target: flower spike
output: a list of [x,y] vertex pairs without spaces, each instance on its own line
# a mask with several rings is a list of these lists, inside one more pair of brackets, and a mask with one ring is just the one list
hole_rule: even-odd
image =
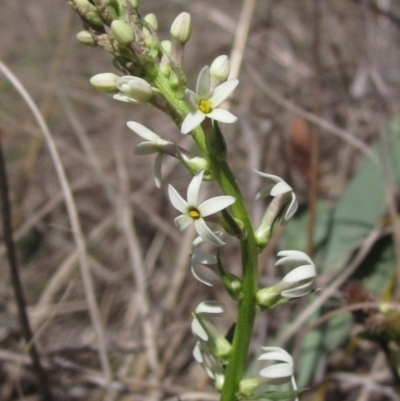
[[204,218],[210,215],[218,212],[231,205],[235,202],[235,198],[231,196],[220,196],[209,199],[199,204],[198,200],[198,196],[201,184],[203,178],[204,170],[202,170],[194,176],[188,188],[187,195],[187,201],[183,199],[172,185],[169,185],[168,190],[170,199],[173,206],[183,214],[175,218],[175,224],[181,232],[193,223],[198,234],[202,239],[217,246],[221,246],[226,244],[217,237],[217,236],[205,223]]
[[259,191],[256,196],[256,200],[258,200],[269,195],[274,197],[279,196],[285,195],[290,197],[290,202],[286,209],[284,217],[285,221],[289,220],[294,214],[297,210],[298,204],[296,197],[291,186],[290,186],[282,179],[278,176],[270,174],[268,174],[255,170],[258,175],[263,177],[268,178],[276,182],[276,184],[266,186]]
[[225,123],[234,123],[238,118],[226,110],[218,108],[229,96],[240,82],[236,79],[227,81],[218,86],[211,92],[211,83],[210,70],[208,66],[205,66],[201,71],[198,78],[196,88],[196,93],[188,89],[185,92],[185,99],[191,110],[184,120],[181,127],[181,131],[183,134],[187,134],[201,124],[206,117]]

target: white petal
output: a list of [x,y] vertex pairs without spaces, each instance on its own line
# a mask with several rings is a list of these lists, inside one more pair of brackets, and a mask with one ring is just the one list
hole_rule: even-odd
[[281,296],[285,298],[297,298],[305,296],[309,294],[313,291],[314,285],[315,280],[312,280],[303,285],[301,285],[291,289],[285,290],[281,292]]
[[168,192],[170,200],[172,204],[176,209],[182,213],[185,213],[187,210],[187,202],[183,199],[172,185],[168,185]]
[[200,339],[204,341],[208,341],[208,336],[206,332],[197,319],[198,318],[193,318],[191,326],[192,333]]
[[270,195],[271,193],[272,188],[276,185],[274,184],[270,185],[268,185],[262,188],[256,195],[255,200],[257,201],[262,198]]
[[313,262],[311,258],[305,253],[301,251],[293,250],[283,250],[278,253],[277,256],[283,259],[278,260],[275,265],[280,265],[288,263],[290,263],[294,264],[293,262],[297,263],[298,264],[306,264],[303,262],[307,262],[309,264],[313,264]]
[[261,347],[264,352],[265,350],[265,353],[261,354],[258,360],[273,360],[290,363],[293,365],[293,359],[291,355],[288,352],[281,348],[277,347]]
[[228,111],[223,109],[215,109],[208,113],[207,116],[208,117],[214,120],[224,123],[233,123],[237,121],[237,117]]
[[174,222],[177,227],[178,227],[179,231],[182,231],[189,227],[193,222],[193,219],[185,214],[182,214],[174,219]]
[[234,197],[230,196],[219,196],[207,200],[205,201],[200,205],[198,207],[201,217],[206,217],[210,215],[218,212],[226,208],[234,203],[235,203],[236,199]]
[[200,349],[200,343],[201,342],[197,341],[192,353],[194,358],[198,363],[202,364],[204,363],[204,359],[202,355],[202,353]]
[[264,178],[268,178],[276,182],[280,182],[283,181],[280,177],[275,175],[264,173],[260,171],[256,170],[254,170],[258,175],[264,177]]
[[226,244],[218,238],[211,230],[206,224],[204,220],[201,218],[194,221],[195,228],[199,236],[200,236],[206,241],[217,246],[221,246]]
[[159,187],[160,189],[162,180],[161,169],[163,157],[163,155],[162,153],[158,153],[155,160],[154,168],[155,184],[158,189]]
[[204,170],[201,170],[193,177],[188,187],[187,194],[187,203],[188,207],[192,206],[197,208],[198,206],[198,196],[204,173]]
[[134,154],[137,155],[146,155],[156,153],[160,152],[159,151],[159,146],[151,142],[142,142],[134,148]]
[[269,382],[273,384],[280,384],[290,380],[293,375],[293,369],[291,365],[286,363],[280,363],[268,367],[263,369],[259,372],[260,376],[269,379]]
[[211,79],[210,75],[209,68],[208,66],[205,66],[201,71],[198,77],[196,88],[196,93],[197,97],[199,100],[208,99],[210,96],[210,91]]
[[148,141],[153,142],[157,142],[157,140],[161,138],[160,137],[152,131],[144,126],[138,123],[133,121],[130,121],[126,123],[129,129],[133,131],[138,135]]
[[136,100],[129,98],[124,94],[120,93],[116,94],[114,94],[113,97],[116,100],[125,102],[130,103],[139,103]]
[[195,312],[198,314],[209,314],[217,316],[221,316],[223,314],[224,310],[222,304],[216,301],[204,301],[199,304],[196,308]]
[[208,286],[213,286],[212,283],[209,282],[200,276],[197,272],[193,263],[191,266],[191,271],[193,275],[197,280],[203,284],[207,285]]
[[292,192],[292,187],[289,186],[285,181],[281,181],[274,186],[271,191],[271,196],[277,196],[290,192]]
[[298,267],[286,274],[282,281],[286,283],[292,283],[309,279],[314,279],[316,276],[316,272],[314,266],[310,265],[304,265]]
[[226,100],[236,87],[237,86],[239,82],[237,79],[233,79],[225,82],[220,85],[216,88],[215,89],[210,98],[211,104],[212,104],[212,108],[215,108],[219,106],[222,102]]
[[200,125],[204,120],[206,116],[201,112],[197,109],[195,113],[189,113],[185,118],[182,124],[181,129],[181,133],[186,134],[188,133]]
[[194,263],[208,265],[213,265],[217,264],[217,258],[209,253],[195,247],[192,251],[192,262]]
[[289,220],[296,212],[298,208],[298,203],[296,199],[296,197],[294,193],[292,193],[292,199],[290,204],[288,207],[284,217],[285,221]]
[[188,89],[186,89],[185,92],[185,100],[186,102],[189,106],[192,112],[196,112],[198,109],[198,100],[196,94],[192,91]]

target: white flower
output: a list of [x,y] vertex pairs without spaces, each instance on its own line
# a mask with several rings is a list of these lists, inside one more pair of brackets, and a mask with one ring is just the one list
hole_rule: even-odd
[[[252,397],[260,387],[266,384],[272,384],[277,385],[290,382],[294,391],[297,391],[297,387],[294,375],[294,366],[293,359],[290,354],[283,349],[278,347],[261,347],[264,352],[259,356],[258,361],[277,361],[278,363],[273,364],[261,369],[258,374],[262,377],[257,377],[242,379],[239,385],[240,392],[246,399]],[[296,401],[299,399],[296,396]]]
[[185,135],[201,124],[206,117],[225,123],[234,123],[238,118],[226,110],[216,108],[226,100],[239,83],[237,79],[227,81],[218,86],[211,92],[211,83],[210,70],[208,66],[205,66],[201,71],[198,78],[196,88],[196,93],[188,89],[185,92],[185,99],[191,110],[184,120],[181,127],[181,132]]
[[[203,241],[202,237],[198,237],[192,242],[191,265],[191,271],[194,277],[199,281],[204,284],[208,286],[212,286],[212,284],[205,279],[199,275],[195,268],[195,264],[200,264],[207,267],[217,275],[218,275],[217,266],[216,268],[217,262],[217,258],[209,253],[202,250],[198,247]],[[214,232],[214,234],[219,235],[221,232]]]
[[276,182],[276,184],[268,185],[263,188],[258,192],[256,196],[256,200],[269,195],[274,197],[279,196],[286,194],[291,197],[290,204],[287,206],[284,218],[285,221],[289,220],[294,214],[297,210],[298,204],[296,197],[291,186],[289,186],[286,182],[276,175],[268,174],[255,170],[257,174],[263,177],[268,178]]
[[[213,316],[217,317],[222,315],[224,311],[222,304],[216,301],[204,301],[197,306],[195,313],[201,317],[205,317],[207,320],[207,316]],[[200,322],[198,317],[195,315],[193,318],[191,328],[194,335],[200,340],[206,342],[209,340],[209,336],[203,326]]]
[[262,369],[259,373],[261,377],[267,379],[267,382],[273,384],[281,384],[293,380],[293,386],[294,390],[298,390],[293,376],[294,374],[294,366],[293,359],[289,353],[283,349],[278,347],[261,347],[264,352],[258,359],[264,361],[279,361],[280,363],[275,364]]
[[316,276],[316,269],[314,264],[310,257],[303,252],[299,251],[290,250],[288,251],[282,251],[278,253],[278,257],[282,257],[274,265],[279,266],[286,265],[295,268],[286,275],[284,277],[281,282],[284,288],[286,286],[289,287],[281,292],[281,296],[288,298],[298,298],[309,294],[313,290]]
[[198,196],[204,172],[204,170],[202,170],[194,176],[187,190],[187,202],[182,198],[173,186],[169,185],[168,190],[171,202],[176,209],[183,214],[175,218],[175,224],[179,229],[181,231],[186,229],[190,224],[194,223],[195,228],[199,236],[204,240],[218,246],[224,245],[224,242],[220,240],[217,236],[205,223],[204,218],[210,215],[218,212],[231,205],[235,202],[235,198],[231,196],[220,196],[206,200],[199,205]]
[[203,342],[198,341],[195,346],[193,350],[193,355],[195,359],[203,368],[206,372],[209,377],[214,380],[215,386],[218,390],[222,390],[223,385],[225,377],[224,373],[224,368],[221,362],[212,354],[207,346]]
[[126,102],[133,103],[138,103],[136,102],[144,103],[148,102],[153,96],[153,91],[151,86],[148,82],[141,78],[133,76],[124,76],[119,78],[118,82],[116,84],[116,88],[122,93],[115,94],[113,97],[114,99]]
[[139,136],[147,141],[141,143],[134,148],[134,153],[137,155],[146,155],[154,153],[157,153],[154,166],[155,184],[159,189],[161,185],[161,169],[163,157],[164,155],[161,148],[168,146],[174,146],[174,144],[170,142],[166,141],[161,138],[156,134],[144,126],[138,123],[133,121],[127,122],[127,126]]

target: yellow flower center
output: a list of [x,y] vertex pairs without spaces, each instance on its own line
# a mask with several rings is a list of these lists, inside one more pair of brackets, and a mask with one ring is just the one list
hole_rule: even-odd
[[199,110],[203,113],[206,114],[210,113],[212,110],[211,102],[207,100],[200,100],[199,104],[198,105]]
[[194,208],[189,211],[189,215],[192,219],[196,220],[200,218],[200,212],[196,209]]

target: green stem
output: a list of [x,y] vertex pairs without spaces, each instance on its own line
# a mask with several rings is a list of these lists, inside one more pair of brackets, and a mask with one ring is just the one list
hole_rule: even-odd
[[[202,128],[198,127],[192,134],[193,139],[208,161],[223,192],[234,197],[236,201],[231,207],[234,217],[242,221],[248,237],[241,241],[242,267],[242,286],[243,296],[239,302],[238,315],[232,347],[232,351],[226,372],[224,385],[221,396],[221,401],[235,401],[239,383],[243,376],[245,370],[248,351],[253,329],[256,312],[256,294],[258,282],[257,278],[258,260],[258,253],[251,221],[242,195],[234,177],[226,161],[220,161],[210,156],[205,139],[205,135]],[[170,88],[166,78],[159,74],[154,83],[166,99],[174,108],[186,113],[190,111],[187,105],[182,100],[178,99]]]

